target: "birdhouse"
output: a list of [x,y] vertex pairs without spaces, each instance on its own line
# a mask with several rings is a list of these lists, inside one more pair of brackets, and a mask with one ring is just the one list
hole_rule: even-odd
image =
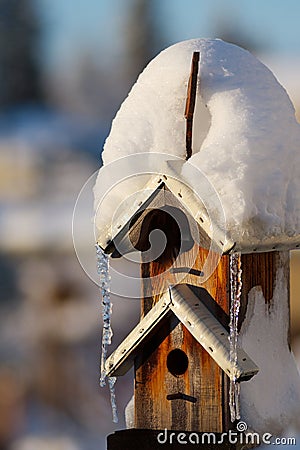
[[[120,134],[115,131],[120,123],[131,145],[123,172],[124,184],[111,181],[118,186],[115,197],[111,189],[108,205],[118,202],[114,215],[107,213],[99,219],[97,241],[104,252],[115,259],[135,251],[141,254],[140,268],[142,282],[141,305],[141,320],[106,361],[106,374],[111,377],[121,377],[134,365],[134,428],[138,430],[173,430],[186,432],[225,433],[233,426],[228,405],[237,409],[232,383],[241,387],[241,416],[250,428],[267,433],[266,424],[274,419],[288,422],[297,409],[296,399],[300,399],[300,387],[288,343],[289,303],[288,292],[289,249],[299,248],[300,240],[296,216],[298,198],[295,192],[295,178],[288,180],[287,173],[271,172],[265,157],[256,152],[257,144],[262,145],[261,154],[283,139],[280,135],[266,137],[266,129],[276,128],[276,117],[264,118],[274,106],[271,101],[272,91],[258,91],[253,79],[263,80],[269,88],[275,82],[268,70],[246,52],[222,41],[195,40],[180,44],[149,64],[148,77],[154,81],[152,86],[145,71],[115,120],[111,134],[118,137],[107,141],[108,149],[117,150],[120,158]],[[169,147],[176,149],[182,147],[182,131],[177,109],[182,111],[185,104],[186,146],[185,160],[180,152],[165,156],[158,153],[133,155],[137,142],[154,146],[157,138],[166,147],[165,134],[170,138]],[[134,98],[141,98],[141,91],[146,98],[143,120],[148,126],[156,121],[156,112],[162,119],[164,138],[158,133],[150,137],[144,132],[139,135],[140,117],[127,113],[134,110]],[[283,360],[292,375],[293,396],[281,411],[280,402],[289,388],[284,386],[284,375],[277,375]],[[265,163],[265,178],[285,187],[284,199],[277,206],[276,194],[270,185],[257,176]],[[153,91],[164,106],[168,98],[173,123],[160,112]],[[134,175],[134,163],[140,158],[145,163],[143,177],[126,176],[125,171]],[[264,396],[269,416],[262,420],[260,416],[260,396]],[[189,82],[184,84],[187,72],[187,61],[191,61],[191,49],[195,50]],[[131,448],[142,444],[143,435],[138,433],[130,441]],[[300,128],[293,123],[293,134],[300,140]],[[203,62],[202,74],[196,70],[199,59]],[[98,186],[105,190],[105,182],[99,177]],[[109,448],[119,448],[110,437]],[[248,154],[253,149],[255,166]],[[202,128],[196,133],[194,120]],[[277,387],[272,387],[272,377],[276,378]],[[261,117],[257,122],[253,118],[256,112]],[[286,113],[290,106],[282,101]],[[222,448],[237,448],[226,443]],[[191,146],[192,132],[194,137],[193,152]],[[276,101],[284,94],[279,90]],[[176,69],[178,73],[172,78],[172,70]],[[123,433],[123,446],[128,441]],[[177,127],[181,130],[177,133],[171,131]],[[279,222],[280,210],[284,219]],[[152,439],[150,448],[156,448]],[[277,351],[273,346],[278,339]],[[236,353],[233,360],[233,343]],[[244,66],[249,69],[246,77]],[[129,131],[135,136],[129,139]],[[240,334],[238,345],[236,334]]]

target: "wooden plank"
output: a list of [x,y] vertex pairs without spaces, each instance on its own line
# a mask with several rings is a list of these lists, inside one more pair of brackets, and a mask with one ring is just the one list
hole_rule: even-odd
[[[264,297],[269,310],[271,309],[275,283],[276,273],[278,268],[281,264],[280,259],[280,252],[272,251],[272,252],[245,254],[242,255],[242,287],[241,304],[239,322],[239,328],[240,328],[246,314],[248,303],[248,295],[251,289],[256,286],[261,286]],[[289,267],[286,267],[285,269],[287,280],[289,277]]]
[[[288,289],[289,291],[290,268],[290,264],[289,251],[274,251],[270,252],[247,254],[242,255],[242,281],[243,285],[241,299],[241,305],[239,323],[239,330],[246,315],[248,304],[248,295],[251,289],[256,286],[261,286],[262,291],[268,311],[272,313],[272,303],[275,286],[277,270],[280,268],[284,271],[284,277],[287,282]],[[290,310],[290,292],[288,292],[287,299],[283,299],[283,301],[287,301],[289,310]],[[290,324],[289,322],[288,333],[288,343],[290,347]]]
[[197,77],[198,73],[200,52],[194,52],[192,60],[191,71],[188,84],[187,97],[185,110],[186,126],[186,161],[192,156],[192,140],[193,122],[193,118],[196,100],[197,82]]

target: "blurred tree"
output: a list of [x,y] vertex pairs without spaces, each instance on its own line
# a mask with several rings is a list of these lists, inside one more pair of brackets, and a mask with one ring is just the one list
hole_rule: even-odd
[[91,121],[95,120],[105,128],[109,129],[110,123],[119,107],[120,99],[125,95],[124,90],[124,81],[120,76],[119,71],[102,65],[88,49],[80,48],[76,54],[76,59],[69,61],[68,65],[56,68],[55,72],[48,71],[45,80],[46,93],[49,104],[61,110],[83,115]]
[[220,24],[218,36],[221,39],[225,41],[239,46],[255,54],[259,53],[262,48],[262,46],[251,37],[247,35],[238,28],[234,28],[229,26],[225,23]]
[[130,83],[135,80],[137,76],[157,53],[164,47],[162,35],[161,31],[158,27],[155,18],[156,10],[155,12],[156,2],[151,2],[148,0],[131,0],[129,8],[129,14],[126,25],[125,36],[126,36],[127,56],[126,72]]
[[3,109],[17,104],[41,102],[43,98],[37,53],[40,31],[38,18],[35,12],[32,0],[0,0],[0,105]]
[[254,33],[250,34],[243,28],[240,20],[242,5],[236,5],[236,2],[228,0],[225,4],[222,0],[217,0],[212,10],[212,22],[215,36],[225,41],[239,46],[255,54],[256,54],[265,49],[268,43],[263,43],[262,41],[257,39]]

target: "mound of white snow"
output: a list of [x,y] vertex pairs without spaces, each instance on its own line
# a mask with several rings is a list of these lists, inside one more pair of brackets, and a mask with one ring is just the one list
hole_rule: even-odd
[[[178,176],[196,188],[198,182],[197,177],[191,175],[190,164],[194,165],[206,175],[219,195],[225,214],[228,233],[235,242],[246,242],[261,241],[269,237],[289,237],[299,235],[300,229],[299,211],[300,197],[300,126],[296,121],[293,106],[286,92],[268,68],[247,51],[217,39],[196,39],[176,44],[160,53],[143,71],[113,121],[111,132],[106,141],[103,153],[104,166],[128,155],[153,152],[169,154],[165,159],[182,158],[182,169]],[[200,51],[200,62],[193,135],[193,156],[185,163],[185,127],[184,110],[193,51]],[[111,185],[115,184],[105,208],[101,206],[96,217],[96,225],[99,231],[111,219],[119,203],[135,191],[142,188],[145,181],[143,177],[122,183],[123,173],[114,173]],[[102,167],[95,188],[96,210],[103,195]],[[149,170],[145,154],[145,172]],[[159,172],[162,167],[151,167]],[[115,172],[112,164],[111,173]]]
[[291,427],[299,430],[300,424],[300,379],[294,357],[289,348],[288,340],[289,326],[288,284],[289,280],[288,276],[289,258],[288,252],[282,252],[281,259],[276,275],[274,295],[268,308],[260,285],[253,287],[248,294],[248,303],[246,317],[242,325],[239,338],[241,346],[253,359],[259,368],[259,372],[251,380],[241,384],[241,412],[242,418],[250,428],[260,433],[268,432],[276,436],[280,435]]

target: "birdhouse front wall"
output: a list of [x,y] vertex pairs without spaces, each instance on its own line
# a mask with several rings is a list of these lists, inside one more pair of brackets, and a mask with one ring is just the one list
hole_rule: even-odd
[[[221,432],[227,429],[229,425],[228,404],[228,378],[203,347],[197,342],[186,328],[176,317],[172,316],[151,343],[152,348],[144,348],[142,353],[137,356],[135,363],[135,426],[139,428],[162,429],[162,428]],[[201,249],[197,246],[197,258],[194,258],[195,248],[182,254],[176,264],[176,268],[186,270],[186,274],[182,279],[182,283],[188,283],[205,288],[216,301],[223,313],[228,314],[229,306],[229,257],[224,255],[210,277],[203,283],[202,271],[209,252],[205,249]],[[157,287],[162,290],[168,286],[172,274],[164,272],[163,260],[142,264],[142,273],[145,281],[143,287],[142,313],[146,314],[159,299],[159,294],[151,295],[152,292],[157,292]]]

